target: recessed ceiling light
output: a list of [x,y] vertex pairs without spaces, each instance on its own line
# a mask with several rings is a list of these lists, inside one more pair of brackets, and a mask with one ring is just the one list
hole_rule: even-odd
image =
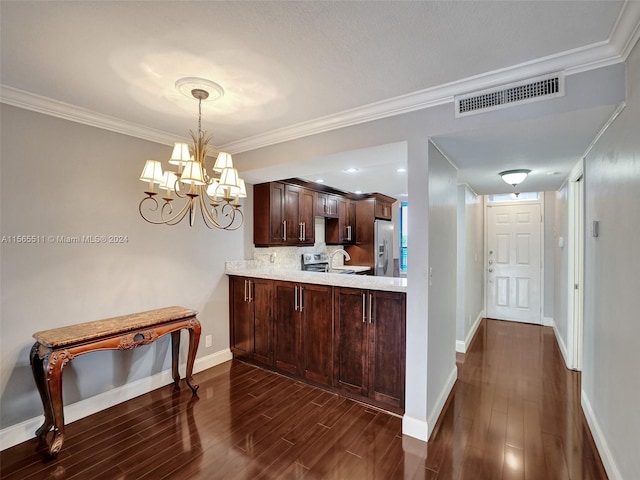
[[318,183],[324,183],[324,180],[320,178],[318,179],[316,179],[315,182]]
[[405,168],[401,168],[403,167],[399,168],[396,171],[396,172],[401,173],[403,173],[407,171],[407,169]]
[[547,175],[558,175],[561,173],[557,171],[550,171],[546,173],[548,174]]
[[363,192],[361,190],[357,190],[353,193],[357,194],[361,194]]
[[344,172],[349,173],[355,173],[359,171],[359,169],[351,167],[352,168],[349,168],[345,170],[344,171]]

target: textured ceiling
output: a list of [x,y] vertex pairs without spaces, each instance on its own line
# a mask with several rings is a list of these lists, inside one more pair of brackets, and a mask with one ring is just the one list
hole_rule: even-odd
[[175,91],[174,82],[184,76],[204,77],[222,84],[226,93],[222,101],[203,104],[203,128],[213,133],[215,145],[223,145],[384,100],[607,41],[624,3],[619,1],[413,1],[315,2],[75,1],[1,1],[0,6],[0,84],[129,123],[184,137],[188,128],[195,128],[197,104]]

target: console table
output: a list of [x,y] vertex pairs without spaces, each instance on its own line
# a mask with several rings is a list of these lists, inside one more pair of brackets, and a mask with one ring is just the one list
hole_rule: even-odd
[[45,419],[43,424],[35,433],[44,442],[49,431],[53,428],[53,437],[48,446],[48,451],[51,456],[56,456],[61,449],[64,441],[64,420],[62,396],[62,370],[72,359],[81,354],[102,350],[128,350],[151,343],[166,334],[171,333],[172,339],[172,372],[175,388],[179,388],[180,377],[178,369],[180,338],[180,329],[189,330],[189,347],[186,372],[186,382],[195,396],[198,386],[193,381],[192,373],[202,326],[196,317],[197,312],[182,307],[174,306],[107,319],[73,325],[34,333],[35,342],[30,353],[30,359],[33,375],[42,400]]

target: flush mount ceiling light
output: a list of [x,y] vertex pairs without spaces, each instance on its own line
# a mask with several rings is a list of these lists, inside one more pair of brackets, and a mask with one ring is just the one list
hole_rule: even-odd
[[514,170],[509,170],[498,173],[506,183],[511,185],[515,187],[526,179],[531,170],[527,169],[512,169]]
[[352,168],[347,168],[347,169],[343,171],[346,173],[355,173],[359,171],[359,169],[351,167]]
[[[240,178],[237,170],[233,166],[231,154],[220,151],[212,168],[207,172],[206,164],[211,136],[201,130],[201,107],[203,101],[221,99],[225,92],[220,85],[205,79],[190,77],[178,80],[175,85],[178,90],[191,98],[198,100],[198,132],[189,131],[193,144],[176,142],[168,163],[176,167],[177,171],[163,170],[159,160],[147,160],[139,180],[149,183],[149,187],[139,205],[139,212],[143,219],[152,224],[176,225],[188,216],[190,226],[193,226],[199,205],[202,218],[207,227],[229,230],[236,230],[243,224],[243,216],[239,199],[246,197],[246,189],[244,180]],[[166,193],[161,207],[156,197],[157,193],[154,189],[155,184]],[[179,199],[184,200],[184,204],[174,213],[172,193]]]

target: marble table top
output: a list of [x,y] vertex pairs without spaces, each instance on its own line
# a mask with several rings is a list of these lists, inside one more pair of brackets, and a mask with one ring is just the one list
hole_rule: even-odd
[[101,320],[87,322],[33,333],[34,338],[43,345],[53,349],[94,340],[99,338],[126,332],[195,316],[198,312],[179,306],[173,306]]

